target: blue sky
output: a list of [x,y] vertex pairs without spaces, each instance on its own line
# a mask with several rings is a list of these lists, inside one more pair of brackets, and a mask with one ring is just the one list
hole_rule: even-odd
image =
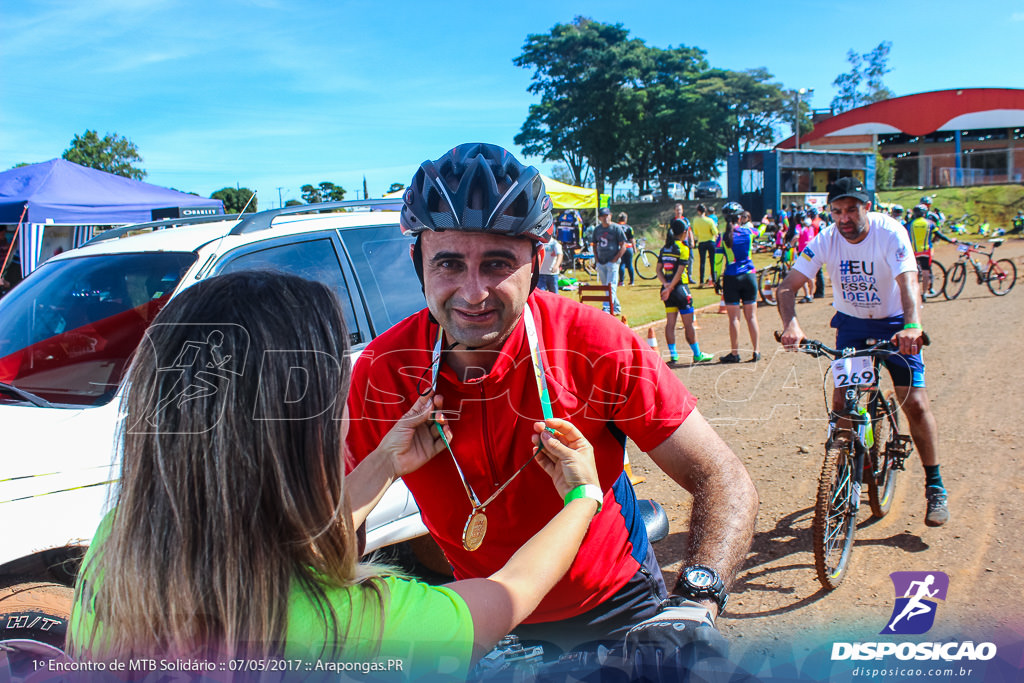
[[717,0],[661,2],[418,2],[230,0],[49,0],[7,0],[0,5],[0,169],[59,157],[74,136],[88,129],[128,136],[140,149],[148,182],[207,195],[223,187],[238,185],[257,189],[261,209],[278,205],[278,198],[298,198],[300,185],[328,180],[345,187],[353,199],[365,175],[371,196],[379,196],[393,182],[407,183],[418,164],[465,140],[494,142],[510,148],[534,98],[526,91],[531,73],[512,64],[528,34],[541,33],[578,15],[624,26],[652,47],[687,45],[705,49],[713,66],[740,70],[764,65],[786,88],[813,87],[812,107],[826,107],[834,94],[832,79],[848,69],[846,51],[866,52],[885,39],[893,43],[886,83],[897,95],[957,87],[1024,87],[1024,0],[839,2],[799,0],[744,2]]

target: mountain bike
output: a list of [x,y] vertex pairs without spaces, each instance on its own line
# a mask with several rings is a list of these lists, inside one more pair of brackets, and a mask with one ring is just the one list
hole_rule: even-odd
[[[974,271],[979,285],[986,284],[993,295],[1002,296],[1008,294],[1015,284],[1017,276],[1016,266],[1011,259],[993,260],[994,251],[1005,240],[1001,239],[987,240],[993,246],[987,252],[972,244],[961,242],[957,245],[959,256],[957,262],[949,269],[943,293],[948,300],[956,299],[963,290],[968,275],[967,266],[969,263]],[[973,257],[974,253],[984,256],[988,259],[984,266]]]
[[[897,475],[912,452],[913,446],[910,436],[901,432],[898,407],[893,389],[882,391],[879,386],[879,371],[885,358],[898,352],[898,348],[890,341],[867,340],[870,346],[863,350],[831,348],[816,340],[804,340],[798,349],[815,357],[828,357],[832,361],[822,380],[829,420],[824,460],[819,478],[812,531],[815,566],[819,581],[826,590],[836,589],[844,579],[851,558],[863,483],[867,485],[870,510],[874,517],[881,518],[890,510],[895,492]],[[844,406],[839,410],[829,409],[825,379],[831,370],[834,386],[844,392]],[[776,331],[776,340],[782,336]]]
[[790,265],[785,259],[783,250],[777,248],[773,254],[776,259],[775,263],[759,270],[757,283],[761,299],[766,305],[777,306],[778,302],[776,294],[776,289],[788,272]]
[[657,267],[659,258],[658,253],[646,248],[646,240],[639,237],[636,241],[636,254],[634,260],[634,270],[637,276],[646,280],[651,280],[657,278]]

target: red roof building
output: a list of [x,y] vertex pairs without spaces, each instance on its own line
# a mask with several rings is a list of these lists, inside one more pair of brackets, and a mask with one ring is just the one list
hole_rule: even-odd
[[[889,99],[816,120],[813,130],[800,136],[800,147],[813,150],[866,151],[877,150],[884,157],[896,160],[895,185],[928,187],[996,183],[1021,182],[1024,175],[1024,90],[1000,88],[966,88],[922,93]],[[795,139],[791,137],[777,146],[784,149],[794,149]]]

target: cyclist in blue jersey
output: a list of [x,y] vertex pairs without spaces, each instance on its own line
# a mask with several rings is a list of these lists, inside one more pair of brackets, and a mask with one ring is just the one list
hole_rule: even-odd
[[755,229],[749,223],[741,225],[741,215],[745,211],[738,202],[729,202],[721,209],[726,222],[726,228],[719,238],[719,246],[726,257],[722,280],[723,298],[729,319],[729,328],[731,352],[719,360],[723,363],[740,363],[739,348],[740,309],[742,305],[753,350],[751,362],[760,360],[759,345],[759,329],[756,314],[756,304],[758,291],[755,274],[756,270],[750,256]]

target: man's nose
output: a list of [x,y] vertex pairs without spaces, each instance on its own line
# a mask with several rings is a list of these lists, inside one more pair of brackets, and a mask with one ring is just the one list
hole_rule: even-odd
[[478,304],[483,302],[488,296],[488,285],[486,280],[476,269],[469,269],[460,287],[460,293],[462,298],[469,304]]

